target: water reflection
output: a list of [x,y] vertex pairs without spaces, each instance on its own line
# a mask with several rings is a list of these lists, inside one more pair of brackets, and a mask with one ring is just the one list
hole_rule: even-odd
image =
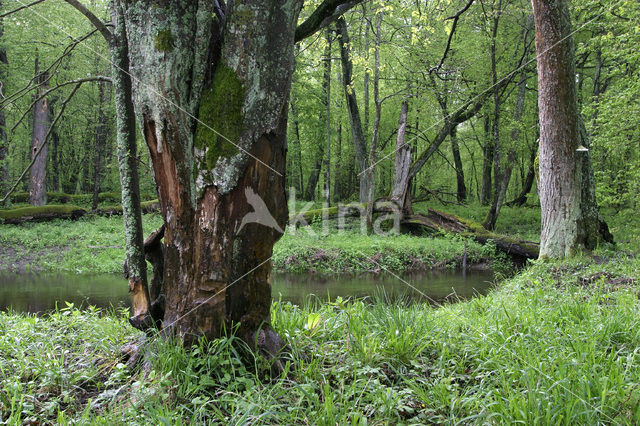
[[[437,271],[424,273],[404,274],[399,279],[387,273],[338,276],[323,276],[312,274],[276,274],[272,275],[273,298],[300,304],[314,295],[321,300],[351,297],[371,296],[383,293],[391,298],[402,296],[413,300],[424,301],[432,300],[436,301],[466,299],[486,292],[492,287],[493,273],[481,271],[470,271],[465,274],[453,271]],[[18,312],[44,312],[66,306],[65,301],[80,307],[92,305],[102,308],[131,306],[127,281],[116,275],[32,274],[0,273],[0,310],[12,309]]]

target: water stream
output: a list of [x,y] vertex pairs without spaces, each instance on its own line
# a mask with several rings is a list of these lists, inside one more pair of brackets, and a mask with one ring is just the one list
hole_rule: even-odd
[[[276,274],[272,276],[273,298],[298,304],[315,297],[321,300],[352,297],[373,297],[384,294],[391,299],[400,296],[413,300],[436,301],[467,299],[476,295],[486,293],[493,285],[493,273],[484,271],[433,271],[421,273],[406,274],[396,277],[388,273],[333,276],[324,276],[313,274]],[[66,306],[67,301],[78,307],[93,305],[101,308],[130,306],[127,281],[116,275],[30,274],[4,273],[0,271],[0,310],[12,309],[17,312],[41,313]]]

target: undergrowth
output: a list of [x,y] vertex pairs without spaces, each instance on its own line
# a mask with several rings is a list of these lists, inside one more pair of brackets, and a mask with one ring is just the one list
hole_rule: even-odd
[[640,419],[640,348],[638,285],[640,261],[619,255],[605,261],[580,258],[560,263],[536,263],[485,297],[437,308],[424,304],[386,300],[383,294],[374,302],[339,299],[332,303],[309,302],[303,307],[277,302],[272,305],[272,325],[290,344],[284,372],[272,376],[267,360],[253,356],[232,336],[186,348],[173,341],[150,338],[145,347],[149,368],[147,377],[138,369],[128,370],[117,348],[122,342],[138,339],[140,334],[127,326],[124,313],[114,312],[104,315],[96,310],[80,312],[71,307],[40,318],[22,314],[0,313],[0,418],[8,423],[41,422],[108,424],[258,423],[275,424],[485,423],[564,424],[637,424]]

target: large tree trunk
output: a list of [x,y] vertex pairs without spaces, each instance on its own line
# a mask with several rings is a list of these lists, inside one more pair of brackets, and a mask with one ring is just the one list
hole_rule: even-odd
[[360,173],[360,187],[359,198],[361,203],[366,203],[369,192],[369,175],[367,172],[369,166],[366,143],[352,79],[352,73],[353,65],[350,50],[350,42],[346,22],[344,18],[338,18],[337,23],[338,37],[341,54],[341,61],[343,73],[343,83],[349,116],[352,138],[358,166]]
[[540,198],[542,213],[542,224],[540,257],[560,258],[571,255],[581,247],[592,248],[600,238],[595,197],[590,195],[593,185],[583,191],[583,182],[592,182],[588,165],[588,152],[577,151],[580,145],[580,128],[575,81],[574,47],[572,38],[568,3],[564,0],[533,0],[538,58],[539,105],[540,111],[540,151],[539,155],[540,179]]
[[492,194],[492,176],[494,152],[494,144],[491,138],[491,123],[488,113],[484,119],[484,136],[483,155],[482,176],[482,180],[480,198],[481,205],[489,205]]
[[[51,125],[51,110],[48,97],[43,97],[34,104],[34,116],[31,149],[31,161],[37,154],[37,157],[30,170],[30,182],[29,186],[30,204],[36,206],[41,206],[47,203],[46,184],[47,149],[45,138]],[[38,97],[42,96],[48,89],[49,74],[46,72],[39,73],[38,58],[36,55],[35,68],[36,81],[40,84],[37,94]]]
[[287,107],[294,60],[293,52],[295,28],[302,1],[283,3],[277,1],[240,0],[227,3],[227,10],[216,9],[217,2],[170,2],[141,1],[127,4],[126,16],[136,108],[151,156],[165,226],[163,283],[165,302],[163,324],[165,332],[175,334],[188,344],[202,335],[213,339],[236,328],[236,334],[250,344],[274,354],[283,346],[282,341],[268,326],[271,288],[269,281],[273,245],[281,235],[287,219],[284,173],[285,163]]

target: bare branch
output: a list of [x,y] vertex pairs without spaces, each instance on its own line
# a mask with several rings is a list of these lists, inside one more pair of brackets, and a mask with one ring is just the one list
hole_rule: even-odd
[[298,42],[310,36],[319,30],[326,27],[343,14],[364,0],[324,0],[312,14],[308,19],[298,26],[295,32],[295,42]]
[[97,81],[103,82],[107,82],[111,83],[112,81],[111,77],[99,76],[93,76],[69,81],[61,83],[54,87],[47,90],[40,95],[35,98],[35,99],[24,112],[11,129],[12,132],[17,128],[27,115],[32,109],[38,101],[45,97],[52,92],[60,88],[69,85]]
[[18,98],[22,96],[29,91],[38,88],[42,84],[49,81],[50,78],[54,75],[64,58],[71,54],[75,47],[90,37],[99,30],[95,29],[82,37],[75,40],[65,48],[62,54],[49,65],[42,73],[49,73],[49,79],[43,81],[38,84],[34,85],[33,84],[38,76],[31,78],[25,86],[8,96],[2,99],[0,103],[0,111],[4,110],[7,105],[14,102]]
[[446,18],[445,20],[449,20],[453,19],[453,23],[452,26],[443,55],[438,65],[434,70],[435,72],[441,68],[445,61],[451,46],[452,39],[454,35],[457,25],[459,19],[461,15],[467,11],[470,7],[473,4],[474,0],[468,0],[467,4],[454,15]]
[[73,97],[82,84],[83,83],[79,81],[62,104],[60,110],[51,124],[47,133],[43,141],[38,150],[34,155],[29,165],[25,169],[15,183],[7,193],[0,201],[0,204],[4,204],[5,202],[11,194],[15,190],[22,180],[32,167],[42,150],[47,144],[50,136],[54,128],[69,102]]
[[5,13],[0,15],[0,19],[15,13],[19,11],[36,5],[45,1],[46,0],[35,0],[34,2],[24,5]]
[[67,3],[76,9],[86,17],[92,24],[104,37],[108,44],[111,44],[113,36],[111,32],[105,24],[104,22],[103,22],[85,6],[77,0],[65,0]]

